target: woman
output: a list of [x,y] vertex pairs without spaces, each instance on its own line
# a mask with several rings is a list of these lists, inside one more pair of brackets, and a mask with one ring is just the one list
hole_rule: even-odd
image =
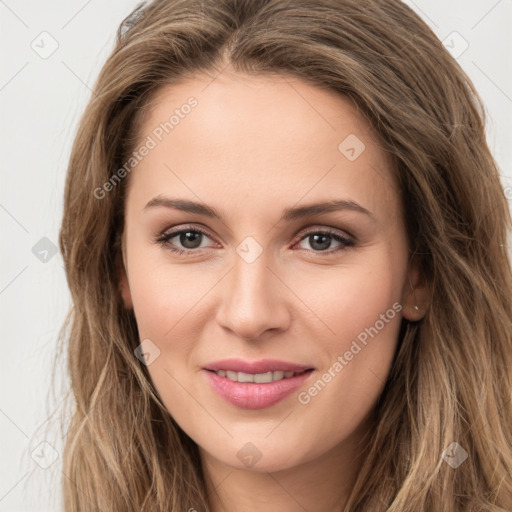
[[486,143],[484,108],[471,82],[426,24],[401,1],[156,0],[135,10],[119,27],[117,44],[103,68],[79,126],[68,169],[60,243],[74,306],[69,318],[69,369],[76,406],[65,445],[63,486],[66,510],[217,511],[287,510],[344,511],[508,511],[512,509],[512,279],[507,244],[510,215],[496,165]]

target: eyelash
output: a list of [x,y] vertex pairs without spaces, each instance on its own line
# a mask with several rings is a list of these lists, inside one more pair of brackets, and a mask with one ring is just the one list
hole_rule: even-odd
[[[210,238],[212,237],[204,230],[191,226],[160,235],[155,241],[158,244],[166,248],[175,254],[191,256],[201,251],[201,248],[191,249],[182,249],[172,246],[169,241],[172,238],[178,235],[189,232],[200,233]],[[333,254],[355,245],[355,241],[349,238],[341,236],[340,234],[329,229],[324,229],[320,230],[312,230],[303,234],[297,242],[298,244],[309,237],[309,236],[317,234],[329,236],[336,241],[341,243],[342,246],[334,250],[317,251],[311,250],[306,250],[307,252],[321,255],[326,254]]]

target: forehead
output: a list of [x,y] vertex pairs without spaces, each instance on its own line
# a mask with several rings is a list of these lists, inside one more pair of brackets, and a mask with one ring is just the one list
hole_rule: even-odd
[[345,192],[365,200],[369,209],[377,207],[375,203],[398,198],[390,157],[382,148],[375,131],[348,98],[294,77],[275,75],[246,76],[227,72],[215,77],[202,75],[162,88],[153,97],[138,134],[138,147],[145,144],[152,147],[132,172],[133,186],[149,195],[162,192],[166,187],[200,194],[214,195],[220,199],[234,195],[238,198],[257,195],[269,202],[287,197],[297,203],[306,193],[310,201],[331,192],[338,197]]
[[216,148],[220,139],[233,141],[230,151],[232,155],[240,140],[245,141],[240,153],[264,146],[266,150],[277,149],[282,157],[281,148],[293,147],[307,141],[312,150],[328,151],[332,147],[338,152],[338,144],[344,135],[354,134],[365,140],[373,139],[376,143],[378,138],[372,127],[358,111],[354,103],[345,96],[294,77],[283,75],[251,75],[223,72],[219,76],[197,75],[179,83],[161,88],[153,96],[143,121],[140,136],[153,133],[157,139],[166,138],[172,132],[173,138],[183,143],[192,129],[199,138],[196,142],[196,146]]

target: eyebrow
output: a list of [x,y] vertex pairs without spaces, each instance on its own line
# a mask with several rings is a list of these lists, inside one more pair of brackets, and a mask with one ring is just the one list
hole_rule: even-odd
[[[362,213],[369,216],[375,220],[374,214],[356,202],[349,200],[340,199],[306,205],[304,206],[287,208],[283,210],[281,220],[290,221],[299,219],[310,216],[342,210],[348,210]],[[223,221],[222,215],[214,208],[205,204],[188,200],[170,198],[159,195],[149,201],[144,208],[144,212],[155,207],[165,207],[217,219]]]

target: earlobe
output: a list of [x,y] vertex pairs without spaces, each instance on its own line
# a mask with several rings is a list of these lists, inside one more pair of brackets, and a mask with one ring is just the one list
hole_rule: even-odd
[[124,306],[127,309],[133,309],[133,305],[131,297],[131,294],[128,281],[124,267],[120,269],[119,276],[119,287]]
[[125,260],[124,245],[123,243],[122,257],[118,257],[118,277],[119,289],[123,302],[125,309],[133,309],[133,305],[126,271]]
[[416,262],[409,266],[408,271],[404,285],[402,297],[402,313],[405,318],[410,321],[416,321],[420,320],[424,317],[429,304],[428,292],[428,288],[426,280],[420,271]]

